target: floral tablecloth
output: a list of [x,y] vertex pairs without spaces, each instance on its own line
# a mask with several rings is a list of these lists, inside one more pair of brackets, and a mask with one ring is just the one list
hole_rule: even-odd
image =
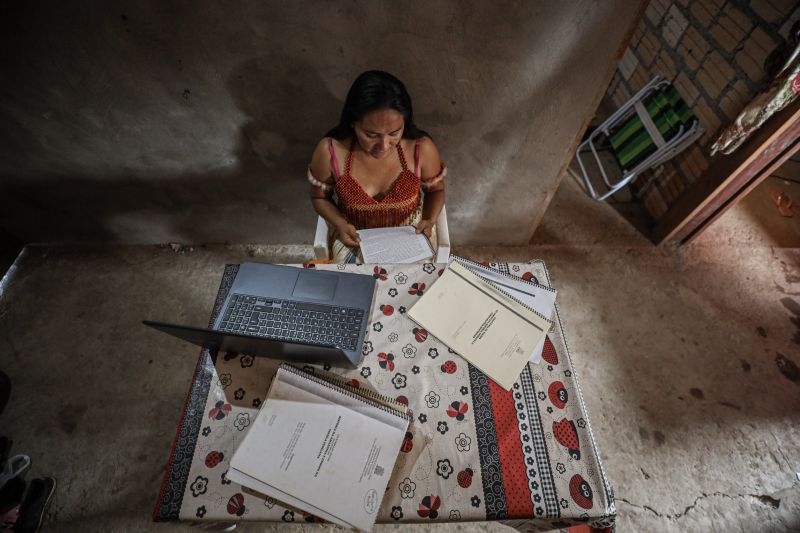
[[[409,265],[303,265],[307,268],[337,269],[374,275],[377,279],[377,294],[360,367],[352,370],[328,369],[350,379],[352,386],[371,388],[407,403],[414,413],[399,464],[392,476],[378,516],[378,523],[500,520],[520,530],[550,529],[583,522],[598,528],[612,527],[616,514],[612,488],[604,475],[557,309],[540,364],[528,364],[509,393],[406,317],[406,312],[442,272],[443,265],[425,264]],[[269,359],[231,353],[211,353],[203,349],[199,357],[153,517],[157,520],[227,521],[246,520],[277,521],[320,521],[316,517],[285,507],[278,502],[229,481],[225,476],[230,458],[255,417],[279,363]],[[551,281],[543,261],[522,264],[489,264],[505,272],[549,286]],[[212,324],[236,275],[238,265],[226,267],[212,315]]]

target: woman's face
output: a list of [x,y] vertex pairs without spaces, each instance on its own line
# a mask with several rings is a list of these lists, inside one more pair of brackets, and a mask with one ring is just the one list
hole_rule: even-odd
[[382,109],[367,113],[357,122],[353,125],[358,143],[363,150],[376,159],[382,159],[388,156],[396,147],[401,140],[404,126],[404,116],[399,112],[392,109]]

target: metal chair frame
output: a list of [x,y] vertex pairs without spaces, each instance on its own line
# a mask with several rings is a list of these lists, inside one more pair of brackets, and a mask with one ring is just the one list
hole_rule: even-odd
[[[668,139],[663,137],[642,103],[651,93],[671,83],[657,75],[620,108],[593,131],[587,139],[580,144],[575,156],[588,194],[597,201],[603,201],[634,181],[644,171],[662,164],[687,148],[705,132],[697,119],[687,128],[681,125],[678,132]],[[630,117],[636,112],[657,148],[655,152],[630,170],[622,169],[622,178],[613,183],[609,177],[598,154],[595,142],[602,136],[609,137],[612,128]],[[592,184],[582,157],[586,153],[590,152],[600,172],[608,191],[597,191]]]

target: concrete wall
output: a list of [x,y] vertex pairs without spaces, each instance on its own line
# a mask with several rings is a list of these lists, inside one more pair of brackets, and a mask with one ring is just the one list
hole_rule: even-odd
[[347,87],[358,73],[371,67],[389,70],[405,81],[413,97],[418,124],[433,135],[450,169],[447,200],[452,240],[457,243],[524,242],[530,238],[558,184],[559,171],[570,156],[569,147],[608,82],[624,38],[635,21],[640,2],[624,0],[554,2],[290,2],[132,1],[110,2],[5,2],[1,10],[3,73],[0,83],[0,226],[26,242],[56,241],[310,243],[316,218],[308,200],[305,168],[316,141],[337,121]]

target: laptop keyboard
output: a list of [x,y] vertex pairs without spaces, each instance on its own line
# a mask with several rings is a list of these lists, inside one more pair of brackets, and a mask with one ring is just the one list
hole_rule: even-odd
[[355,351],[359,335],[363,331],[364,312],[358,309],[284,300],[241,294],[233,294],[225,311],[219,327],[220,331],[244,334],[279,340],[300,342],[323,346],[330,346]]

